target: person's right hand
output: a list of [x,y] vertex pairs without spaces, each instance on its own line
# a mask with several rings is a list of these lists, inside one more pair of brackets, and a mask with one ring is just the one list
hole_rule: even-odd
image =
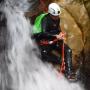
[[57,39],[62,40],[66,39],[65,38],[65,36],[66,34],[62,32],[59,33],[61,34],[55,35]]

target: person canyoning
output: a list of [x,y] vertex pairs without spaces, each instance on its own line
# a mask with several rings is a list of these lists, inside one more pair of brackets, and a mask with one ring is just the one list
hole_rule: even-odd
[[[32,35],[39,47],[41,53],[41,57],[42,61],[47,62],[51,62],[53,64],[61,64],[62,61],[61,57],[62,59],[62,45],[65,37],[65,33],[62,32],[60,26],[60,17],[59,17],[61,13],[61,9],[59,5],[56,3],[52,3],[48,5],[48,11],[47,13],[43,13],[36,17],[36,19],[35,19],[33,28],[32,33],[34,35]],[[64,59],[65,65],[65,76],[68,78],[72,78],[72,72],[73,74],[72,66],[73,68],[72,63],[72,51],[70,47],[69,49],[69,46],[64,43],[64,57],[65,61]],[[46,43],[45,41],[47,41],[50,43],[47,45],[43,45]],[[56,39],[58,40],[54,43],[51,43]],[[44,44],[42,45],[40,44],[43,40],[44,42]]]

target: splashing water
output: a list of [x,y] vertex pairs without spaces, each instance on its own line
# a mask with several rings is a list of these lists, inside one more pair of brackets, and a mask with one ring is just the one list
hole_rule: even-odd
[[8,30],[10,33],[10,49],[8,51],[8,56],[10,60],[11,64],[8,66],[10,75],[12,76],[12,84],[11,86],[12,90],[83,90],[79,84],[80,83],[70,83],[61,75],[57,75],[57,71],[50,65],[46,65],[41,62],[41,60],[39,60],[35,54],[34,55],[33,49],[36,48],[36,47],[30,37],[31,36],[30,31],[32,30],[32,26],[30,25],[29,20],[28,20],[25,18],[23,10],[27,10],[22,8],[29,8],[27,7],[22,7],[23,5],[23,3],[28,5],[26,1],[27,0],[20,0],[16,1],[18,2],[18,7],[17,5],[15,1],[15,0],[7,0],[6,1],[4,5],[3,10],[5,12],[7,20],[7,26]]

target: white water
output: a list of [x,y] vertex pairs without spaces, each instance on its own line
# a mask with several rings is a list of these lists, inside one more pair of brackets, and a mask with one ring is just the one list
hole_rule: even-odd
[[[20,4],[21,7],[17,7],[15,3],[14,2],[15,0],[7,0],[7,6],[4,6],[4,11],[6,15],[7,19],[8,31],[9,29],[11,39],[10,43],[11,45],[10,49],[8,51],[8,56],[11,62],[10,67],[9,65],[9,70],[12,77],[12,84],[11,86],[13,90],[83,90],[80,85],[79,83],[70,83],[61,75],[57,74],[56,70],[50,65],[46,65],[41,62],[41,60],[39,60],[32,50],[35,46],[36,47],[34,43],[32,41],[30,37],[30,32],[32,29],[32,28],[28,20],[26,20],[26,19],[22,10],[23,10],[23,8],[21,9],[23,3],[28,3],[24,0],[20,1],[22,0],[18,0],[18,3],[21,1]],[[12,2],[10,3],[8,3],[8,1]]]

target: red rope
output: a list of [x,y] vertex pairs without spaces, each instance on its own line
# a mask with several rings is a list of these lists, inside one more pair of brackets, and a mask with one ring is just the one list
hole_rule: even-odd
[[65,66],[64,53],[64,43],[63,41],[62,50],[62,63],[60,68],[60,72],[63,73],[65,72]]

